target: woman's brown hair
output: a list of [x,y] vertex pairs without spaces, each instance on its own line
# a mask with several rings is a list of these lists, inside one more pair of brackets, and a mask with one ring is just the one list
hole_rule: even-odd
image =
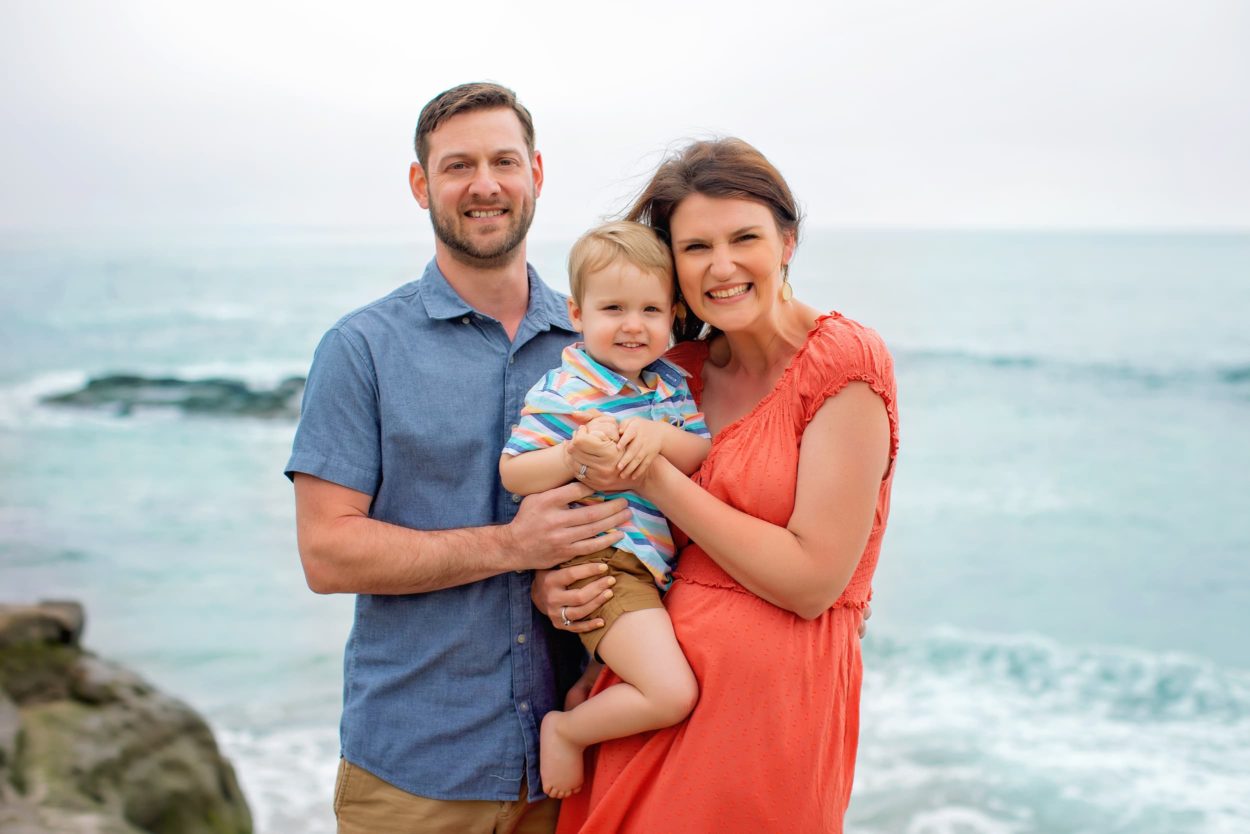
[[[680,202],[692,194],[700,194],[708,197],[746,199],[762,204],[770,210],[781,234],[792,233],[797,241],[801,219],[800,209],[789,187],[777,169],[755,148],[742,140],[731,138],[696,141],[664,160],[626,214],[625,219],[644,223],[655,229],[666,243],[671,244],[671,218]],[[686,316],[675,321],[673,331],[675,341],[686,341],[711,336],[704,332],[706,325],[687,309]]]

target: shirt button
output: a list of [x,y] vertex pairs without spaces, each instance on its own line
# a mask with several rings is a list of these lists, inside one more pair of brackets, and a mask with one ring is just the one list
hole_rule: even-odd
[[523,701],[518,705],[518,709],[522,712],[528,712],[529,708],[528,702]]
[[508,362],[509,366],[510,365],[514,364],[515,360],[515,356],[510,356]]
[[516,642],[519,644],[524,644],[526,641],[526,635],[523,633],[517,635]]
[[518,494],[514,493],[510,496],[513,503],[520,503],[522,500],[522,496]]
[[462,316],[461,322],[464,324],[469,324],[471,319],[467,316],[463,317]]

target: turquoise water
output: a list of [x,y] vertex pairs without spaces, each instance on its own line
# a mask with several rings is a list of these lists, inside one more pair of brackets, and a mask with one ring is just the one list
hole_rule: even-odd
[[[803,243],[793,273],[800,297],[874,325],[896,352],[902,416],[901,460],[867,641],[862,749],[848,830],[915,834],[1240,832],[1250,830],[1250,475],[1250,327],[1250,236],[812,232]],[[89,605],[88,646],[131,664],[206,713],[238,768],[264,834],[329,832],[342,649],[351,599],[314,596],[304,586],[295,551],[290,487],[281,475],[294,425],[283,421],[211,419],[152,409],[123,417],[42,407],[39,396],[72,389],[99,372],[232,377],[263,384],[304,372],[319,334],[341,314],[416,275],[429,254],[424,229],[131,234],[123,238],[0,237],[0,599],[76,596]],[[531,260],[558,282],[564,244],[532,246]]]

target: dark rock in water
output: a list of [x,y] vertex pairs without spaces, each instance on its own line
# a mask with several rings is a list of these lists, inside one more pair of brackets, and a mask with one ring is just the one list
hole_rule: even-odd
[[297,417],[305,379],[301,377],[289,377],[271,389],[253,389],[239,380],[220,378],[189,380],[167,377],[150,378],[136,375],[111,375],[92,378],[81,390],[44,397],[42,401],[48,404],[113,410],[119,416],[128,416],[137,408],[177,408],[188,413],[229,416],[270,417]]
[[16,834],[251,834],[252,819],[230,763],[221,756],[207,723],[187,705],[161,693],[131,671],[81,650],[82,608],[74,603],[48,603],[32,606],[0,606],[0,832]]

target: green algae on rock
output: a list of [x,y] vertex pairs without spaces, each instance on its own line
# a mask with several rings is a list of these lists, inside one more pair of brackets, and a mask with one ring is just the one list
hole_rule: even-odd
[[82,650],[79,644],[85,617],[77,603],[43,603],[29,606],[0,605],[0,831],[23,834],[252,834],[252,819],[232,766],[220,753],[207,723],[188,706],[162,693],[131,671]]

